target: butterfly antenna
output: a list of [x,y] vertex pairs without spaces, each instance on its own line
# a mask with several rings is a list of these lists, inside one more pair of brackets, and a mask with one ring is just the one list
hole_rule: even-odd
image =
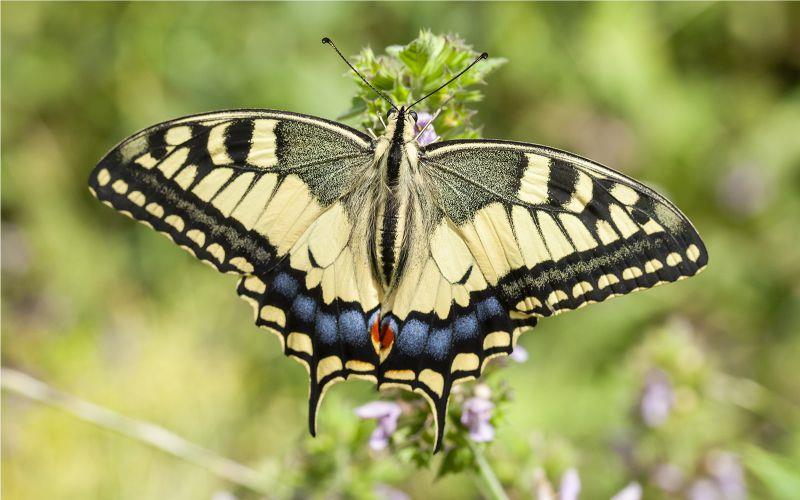
[[469,65],[460,72],[445,83],[433,91],[409,105],[407,109],[410,109],[417,104],[422,101],[435,94],[444,88],[457,79],[471,68],[480,61],[488,58],[488,53],[483,52]]
[[387,102],[396,110],[398,110],[397,106],[384,94],[374,87],[345,57],[336,46],[329,37],[322,38],[322,43],[330,45],[336,52],[340,57],[361,79],[366,85]]

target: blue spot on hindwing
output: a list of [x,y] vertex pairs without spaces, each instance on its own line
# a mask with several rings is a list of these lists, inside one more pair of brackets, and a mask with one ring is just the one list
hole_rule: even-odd
[[342,336],[347,344],[356,347],[369,346],[369,336],[364,316],[361,312],[354,310],[348,310],[341,313],[339,317],[339,329]]
[[324,344],[329,345],[333,344],[338,341],[337,330],[337,322],[335,317],[329,313],[318,312],[315,321],[315,333],[317,338]]
[[462,341],[471,340],[478,337],[478,322],[474,313],[471,313],[465,316],[461,316],[456,318],[453,323],[453,328],[456,338]]
[[295,298],[291,308],[291,313],[298,319],[304,322],[309,323],[313,322],[316,305],[314,300],[308,296],[300,295]]
[[497,299],[494,297],[489,297],[477,303],[476,308],[477,316],[480,322],[485,322],[487,319],[495,317],[503,317],[504,309]]
[[428,338],[427,353],[433,358],[439,362],[447,358],[452,342],[452,337],[451,330],[448,328],[432,330]]
[[285,273],[278,273],[273,280],[270,289],[287,298],[292,298],[297,295],[299,287],[297,280],[291,276]]
[[423,351],[425,343],[426,334],[428,330],[428,326],[421,321],[414,319],[407,320],[396,339],[397,346],[402,353],[411,356],[417,356]]

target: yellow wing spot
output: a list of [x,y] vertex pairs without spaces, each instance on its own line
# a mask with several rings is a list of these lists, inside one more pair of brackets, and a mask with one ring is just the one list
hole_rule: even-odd
[[238,269],[244,273],[253,273],[254,269],[253,265],[246,259],[242,257],[235,257],[229,261],[230,264]]
[[452,293],[454,301],[460,306],[465,307],[469,304],[470,300],[469,292],[465,286],[461,285],[454,285],[452,288]]
[[512,220],[516,235],[526,266],[531,269],[540,263],[551,259],[546,246],[528,210],[520,206],[514,206],[512,209]]
[[319,267],[326,268],[332,264],[349,241],[352,229],[342,205],[338,203],[322,214],[309,232],[308,241],[308,247]]
[[577,171],[577,178],[574,191],[569,201],[563,205],[565,209],[575,212],[581,212],[590,203],[593,196],[593,181],[588,175],[580,171]]
[[483,345],[483,350],[488,350],[495,347],[505,347],[509,346],[511,341],[510,337],[508,333],[503,331],[497,331],[489,334],[484,338]]
[[547,296],[546,303],[551,307],[564,300],[567,300],[568,298],[567,294],[561,290],[554,290]]
[[163,160],[159,166],[159,170],[163,173],[166,178],[171,178],[180,167],[185,163],[188,158],[189,150],[188,148],[181,148],[172,152]]
[[453,360],[451,367],[451,372],[462,371],[473,371],[478,369],[480,362],[479,357],[473,353],[459,353]]
[[285,327],[286,321],[286,317],[284,311],[274,306],[266,305],[261,308],[259,315],[262,320],[274,323],[282,327]]
[[639,227],[630,217],[623,208],[613,203],[610,207],[610,212],[612,220],[617,227],[624,238],[627,238],[639,231]]
[[582,296],[587,293],[592,292],[593,288],[591,284],[585,281],[581,281],[574,286],[572,292],[573,297],[578,298]]
[[207,251],[215,258],[220,262],[220,263],[224,261],[225,257],[225,251],[218,243],[213,243],[207,247]]
[[149,153],[145,153],[136,159],[134,162],[147,169],[151,169],[158,164],[158,160]]
[[227,217],[241,200],[255,175],[251,171],[238,176],[227,186],[223,189],[213,198],[212,205],[218,209],[221,213]]
[[585,251],[597,247],[597,243],[581,220],[574,215],[561,213],[559,216],[562,224],[566,230],[575,247],[579,251]]
[[415,380],[415,373],[411,370],[389,370],[385,372],[385,377],[388,378],[398,380]]
[[663,264],[658,260],[657,259],[653,259],[645,263],[644,267],[646,272],[650,273],[654,273],[659,270],[663,268]]
[[469,269],[475,262],[467,246],[462,239],[456,232],[449,219],[444,219],[436,229],[430,239],[430,248],[431,254],[442,275],[451,283],[455,283],[463,277]]
[[649,235],[655,233],[664,231],[663,227],[654,220],[650,218],[646,223],[641,226],[645,233]]
[[107,185],[111,178],[110,172],[107,169],[103,168],[98,172],[97,177],[97,181],[100,186],[104,186]]
[[615,184],[610,190],[610,194],[615,198],[622,203],[626,205],[631,205],[635,204],[639,200],[639,196],[637,192],[631,188],[622,184]]
[[159,203],[151,202],[146,207],[146,211],[152,215],[159,218],[163,217],[164,213],[163,207]]
[[340,358],[336,356],[329,356],[320,360],[317,366],[317,371],[316,375],[318,381],[322,380],[325,377],[335,372],[342,370],[343,368],[342,362]]
[[516,308],[520,311],[527,312],[531,311],[542,306],[541,301],[537,297],[531,296],[520,301],[516,304]]
[[165,138],[166,143],[174,146],[179,145],[187,141],[192,138],[191,131],[191,127],[187,126],[175,126],[166,131]]
[[185,190],[188,189],[194,180],[197,172],[196,166],[192,165],[188,165],[180,171],[176,177],[175,175],[174,181]]
[[119,179],[112,184],[112,189],[119,194],[124,194],[126,193],[128,189],[128,185],[124,180],[120,179]]
[[666,258],[666,263],[670,266],[676,266],[682,262],[682,258],[681,255],[675,252],[671,252]]
[[186,236],[197,244],[198,246],[203,247],[205,243],[205,233],[201,231],[196,229],[191,230],[187,231]]
[[693,262],[696,262],[700,256],[700,251],[696,245],[692,244],[687,248],[686,253],[687,257]]
[[616,275],[612,274],[605,274],[598,279],[598,289],[603,289],[614,284],[620,283]]
[[297,175],[289,175],[283,180],[255,225],[254,230],[266,236],[275,247],[279,255],[285,255],[295,243],[298,236],[307,230],[308,225],[319,216],[323,209],[310,192],[307,185]]
[[261,168],[268,168],[277,164],[276,147],[276,137],[274,129],[277,124],[277,120],[261,119],[255,120],[250,149],[247,158],[248,163]]
[[233,169],[227,168],[214,168],[205,177],[201,179],[193,189],[192,192],[202,200],[207,202],[212,199],[233,174]]
[[135,204],[141,207],[145,205],[146,201],[145,195],[139,191],[134,191],[128,194],[128,199]]
[[[313,356],[313,347],[311,339],[307,334],[299,332],[292,332],[287,337],[286,344],[288,348],[298,352],[302,352]],[[321,365],[324,360],[320,360],[320,367]]]
[[371,363],[359,360],[348,360],[344,366],[349,370],[357,372],[366,372],[371,371],[375,369],[375,365]]
[[602,220],[598,220],[596,224],[596,229],[597,233],[601,241],[605,246],[619,239],[618,235],[609,222]]
[[444,379],[442,375],[430,369],[425,369],[420,373],[418,378],[420,382],[425,384],[435,393],[439,396],[441,396],[443,391],[444,385]]
[[246,289],[254,292],[262,294],[266,291],[266,284],[262,280],[255,276],[249,276],[244,279],[243,285]]
[[207,147],[209,154],[214,164],[229,164],[233,162],[227,151],[225,144],[225,132],[230,123],[231,122],[225,122],[213,127],[209,133]]
[[168,224],[176,229],[177,231],[182,232],[185,226],[183,220],[180,216],[176,215],[169,215],[163,220]]
[[544,156],[533,154],[526,154],[527,162],[527,166],[523,175],[517,195],[522,201],[533,204],[539,204],[546,203],[548,199],[548,181],[550,174],[550,168],[551,160]]
[[324,275],[324,270],[319,268],[314,268],[306,273],[305,280],[306,288],[310,290],[318,286],[321,282]]
[[538,217],[539,223],[550,254],[553,260],[557,261],[573,253],[575,250],[561,229],[556,223],[552,216],[544,212],[539,212]]
[[635,267],[630,267],[625,269],[622,274],[622,278],[627,280],[636,278],[642,276],[642,272],[640,268],[633,266]]
[[521,312],[516,310],[512,310],[508,312],[511,319],[528,319],[534,316],[534,314],[533,313],[525,312]]
[[231,214],[232,217],[240,221],[247,230],[251,229],[262,213],[275,188],[278,178],[276,174],[267,174],[260,177],[234,210]]

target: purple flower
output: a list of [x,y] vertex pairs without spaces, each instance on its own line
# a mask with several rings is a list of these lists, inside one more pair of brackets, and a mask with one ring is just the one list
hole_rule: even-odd
[[674,404],[674,392],[667,374],[660,370],[654,369],[647,374],[644,387],[639,404],[641,417],[646,425],[650,427],[657,427],[663,424],[669,416]]
[[526,362],[529,358],[529,352],[523,347],[518,345],[514,347],[512,352],[509,356],[509,358],[518,363],[522,363]]
[[747,496],[747,491],[744,472],[740,459],[732,453],[720,451],[714,451],[706,458],[706,467],[709,473],[716,483],[722,498],[729,500],[744,500]]
[[419,134],[421,130],[427,126],[424,132],[418,137],[418,144],[421,146],[425,146],[438,140],[439,138],[434,129],[433,125],[428,126],[428,124],[432,121],[433,117],[430,113],[424,112],[419,112],[415,127],[415,134]]
[[494,440],[495,431],[490,421],[494,407],[493,403],[487,399],[480,397],[474,397],[467,399],[464,403],[461,418],[461,423],[469,429],[469,435],[471,439],[477,442],[486,442]]
[[636,482],[632,482],[624,488],[611,498],[611,500],[640,500],[642,497],[642,488],[640,484]]
[[563,473],[558,492],[558,500],[578,500],[581,487],[581,483],[579,475],[576,469],[571,468]]
[[391,402],[378,401],[365,404],[355,409],[356,415],[363,419],[377,419],[377,427],[370,436],[369,445],[374,450],[383,450],[388,446],[390,437],[397,428],[397,421],[402,411],[398,404]]

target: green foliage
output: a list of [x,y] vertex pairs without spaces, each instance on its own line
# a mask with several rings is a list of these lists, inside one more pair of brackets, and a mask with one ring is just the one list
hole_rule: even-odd
[[[436,35],[427,30],[422,30],[418,37],[406,45],[393,45],[386,48],[386,54],[376,55],[371,48],[364,49],[354,59],[354,65],[375,87],[386,95],[397,105],[408,105],[431,92],[451,78],[468,65],[480,54],[456,35]],[[482,93],[473,87],[483,84],[486,76],[508,61],[503,58],[489,58],[482,61],[447,87],[419,104],[418,112],[427,111],[432,114],[442,108],[436,123],[437,134],[444,139],[469,138],[479,138],[481,127],[472,123],[475,113],[468,106],[483,99]],[[357,75],[350,73],[359,90],[357,95],[352,98],[352,108],[340,118],[352,119],[362,127],[375,129],[379,123],[377,116],[385,117],[390,107],[387,102],[379,98]]]
[[[793,498],[800,468],[800,292],[800,248],[797,244],[800,166],[797,36],[798,8],[790,3],[535,4],[515,3],[324,4],[103,3],[6,3],[2,3],[2,362],[74,394],[133,417],[154,422],[259,472],[275,498],[386,498],[378,489],[389,484],[415,498],[475,498],[483,482],[476,458],[479,452],[512,498],[534,498],[574,467],[581,476],[582,498],[608,498],[633,481],[641,482],[646,498],[681,498],[697,483],[717,484],[720,464],[740,463],[751,498]],[[693,220],[709,246],[710,267],[698,277],[544,320],[520,340],[532,357],[490,375],[497,438],[486,446],[472,443],[460,421],[462,400],[477,389],[473,383],[451,405],[446,450],[433,458],[428,404],[411,394],[376,393],[370,384],[349,381],[332,389],[321,409],[318,438],[307,437],[305,369],[283,357],[277,343],[253,326],[249,307],[234,296],[235,279],[213,273],[158,235],[110,211],[88,196],[85,181],[92,166],[112,145],[138,129],[169,118],[213,109],[267,106],[334,118],[356,94],[350,119],[361,127],[375,124],[368,112],[386,113],[383,103],[341,75],[342,64],[318,39],[328,33],[341,48],[373,45],[356,59],[361,70],[399,101],[408,103],[468,64],[477,53],[454,38],[422,32],[411,46],[390,45],[416,38],[422,25],[437,33],[454,30],[477,48],[512,60],[480,87],[495,63],[481,62],[463,79],[423,104],[432,112],[452,95],[435,127],[446,138],[486,132],[489,137],[547,144],[590,157],[659,187]],[[2,498],[209,498],[218,491],[244,499],[260,496],[191,464],[4,391]],[[367,444],[376,422],[356,420],[352,409],[378,397],[406,405],[388,450],[374,453]],[[674,399],[663,423],[649,425],[642,418],[642,397],[654,372],[667,381]],[[513,389],[513,401],[503,403],[503,380]]]

